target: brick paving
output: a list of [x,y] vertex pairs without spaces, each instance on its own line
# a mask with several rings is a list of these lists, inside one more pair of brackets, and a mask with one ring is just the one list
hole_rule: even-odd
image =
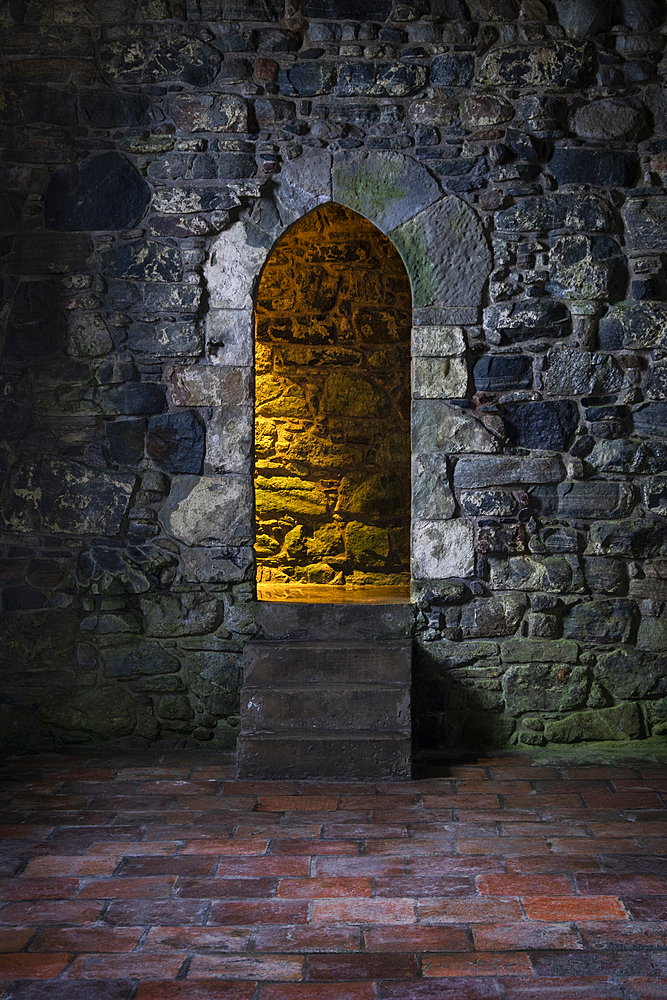
[[404,783],[254,782],[234,780],[231,758],[184,751],[160,755],[110,754],[102,758],[79,752],[12,757],[2,766],[0,885],[0,1000],[407,1000],[638,1000],[667,997],[667,766],[545,766],[508,756],[442,767],[436,776]]

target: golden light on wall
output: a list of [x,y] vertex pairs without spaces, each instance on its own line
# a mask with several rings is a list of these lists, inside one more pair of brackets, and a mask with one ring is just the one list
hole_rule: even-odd
[[273,248],[260,280],[256,311],[255,479],[257,586],[260,600],[390,603],[409,599],[410,439],[410,367],[411,291],[408,277],[398,251],[374,225],[350,210],[330,202],[297,222]]

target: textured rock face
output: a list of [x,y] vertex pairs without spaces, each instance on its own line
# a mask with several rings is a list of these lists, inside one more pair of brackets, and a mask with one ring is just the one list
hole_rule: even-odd
[[[657,0],[423,0],[411,4],[381,0],[229,0],[0,3],[0,22],[8,77],[0,109],[5,134],[0,214],[3,220],[0,365],[0,547],[2,634],[9,650],[3,708],[20,716],[31,746],[124,739],[231,746],[238,731],[239,656],[249,637],[345,633],[348,610],[365,639],[395,628],[414,637],[417,739],[433,746],[616,740],[667,732],[666,632],[667,584],[667,157],[665,5]],[[412,586],[412,605],[378,611],[256,601],[264,573],[323,587]],[[341,217],[350,209],[369,226],[328,240],[318,209]],[[299,223],[309,230],[298,260],[285,250]]]

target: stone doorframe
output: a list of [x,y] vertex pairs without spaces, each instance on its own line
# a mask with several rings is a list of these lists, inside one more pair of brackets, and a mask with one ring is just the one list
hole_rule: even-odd
[[[455,515],[455,505],[450,487],[447,454],[498,451],[497,440],[460,402],[468,390],[468,336],[464,328],[478,324],[484,286],[491,270],[492,256],[478,215],[460,197],[444,192],[438,180],[418,161],[400,152],[304,150],[303,155],[286,163],[272,192],[260,197],[246,217],[234,223],[214,240],[205,274],[208,286],[207,340],[210,362],[229,369],[230,384],[245,387],[245,401],[237,395],[225,421],[230,434],[248,438],[246,465],[216,469],[217,477],[202,477],[197,487],[209,493],[207,509],[218,508],[219,544],[246,544],[253,534],[252,449],[252,377],[254,334],[254,299],[261,271],[271,249],[289,226],[319,205],[332,201],[358,212],[384,233],[400,252],[411,280],[413,297],[412,374],[413,523],[411,567],[413,581],[474,575],[473,523]],[[204,537],[194,544],[216,544],[204,524]]]

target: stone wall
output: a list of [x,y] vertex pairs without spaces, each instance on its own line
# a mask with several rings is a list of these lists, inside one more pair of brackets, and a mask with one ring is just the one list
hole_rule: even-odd
[[355,0],[251,0],[3,0],[2,194],[3,338],[0,375],[3,687],[2,730],[11,745],[43,746],[88,740],[191,741],[231,747],[238,728],[239,655],[247,638],[267,633],[266,607],[255,601],[252,465],[253,361],[252,317],[259,275],[270,250],[289,224],[331,200],[358,212],[387,234],[404,259],[413,292],[413,629],[417,644],[414,709],[417,739],[427,747],[634,738],[667,731],[667,312],[665,302],[667,105],[666,14],[662,0]]

